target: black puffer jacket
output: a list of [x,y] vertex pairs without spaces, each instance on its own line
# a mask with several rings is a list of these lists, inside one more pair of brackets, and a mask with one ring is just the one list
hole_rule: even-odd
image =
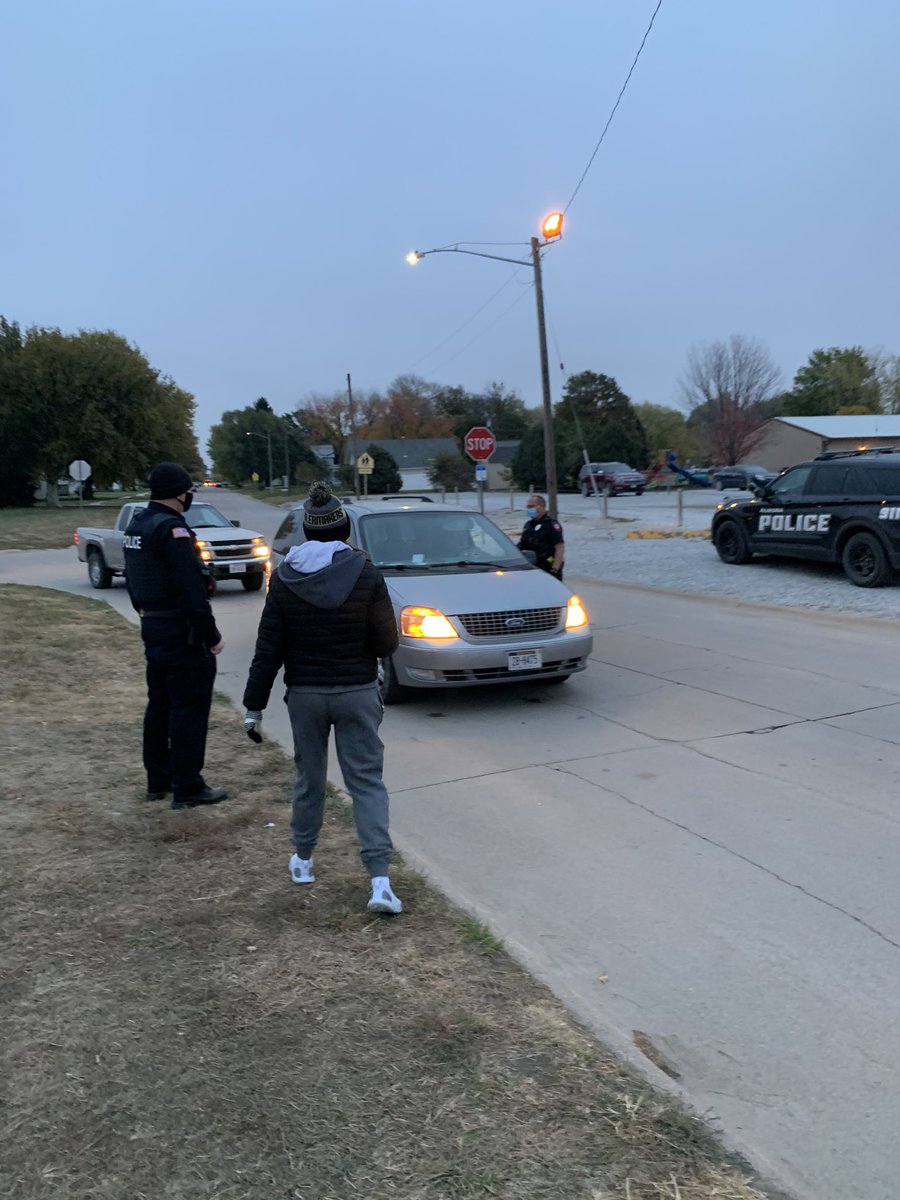
[[384,578],[363,552],[348,548],[336,553],[330,565],[307,575],[283,562],[273,577],[260,622],[256,646],[243,701],[245,708],[256,712],[266,707],[276,675],[283,665],[286,686],[359,686],[376,680],[378,659],[392,653],[398,645],[398,630]]

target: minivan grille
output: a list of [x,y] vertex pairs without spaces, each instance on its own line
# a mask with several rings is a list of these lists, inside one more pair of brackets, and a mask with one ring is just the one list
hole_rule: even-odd
[[493,638],[506,636],[515,637],[530,633],[552,631],[559,627],[564,616],[564,610],[558,607],[493,612],[460,614],[458,619],[466,633],[473,637]]

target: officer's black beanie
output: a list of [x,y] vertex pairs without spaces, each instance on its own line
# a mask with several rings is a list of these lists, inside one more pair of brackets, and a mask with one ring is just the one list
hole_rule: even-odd
[[193,485],[191,477],[185,469],[175,463],[163,461],[155,465],[150,472],[149,480],[151,499],[158,500],[171,499],[189,492]]
[[314,482],[309,489],[309,496],[303,505],[303,529],[306,539],[310,541],[337,541],[346,540],[350,534],[350,523],[346,513],[338,500],[331,492],[327,485],[321,482]]

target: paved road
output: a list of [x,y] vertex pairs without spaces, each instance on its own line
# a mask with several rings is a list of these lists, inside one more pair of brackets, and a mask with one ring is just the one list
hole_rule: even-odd
[[[900,1175],[900,1026],[893,1018],[900,992],[900,885],[897,878],[900,777],[900,634],[890,626],[757,609],[577,581],[592,614],[597,644],[591,669],[563,686],[432,693],[389,711],[384,728],[396,840],[448,894],[485,919],[531,969],[610,1043],[634,1057],[633,1031],[641,1031],[671,1065],[697,1109],[713,1114],[725,1132],[796,1195],[807,1200],[896,1200]],[[229,584],[217,595],[216,612],[229,644],[221,663],[220,686],[234,698],[242,691],[261,599]],[[0,576],[106,598],[124,610],[124,591],[91,592],[71,550],[0,556]],[[223,510],[268,534],[280,517],[276,511],[227,492],[215,498]],[[283,707],[276,702],[267,713],[269,734],[288,744]]]

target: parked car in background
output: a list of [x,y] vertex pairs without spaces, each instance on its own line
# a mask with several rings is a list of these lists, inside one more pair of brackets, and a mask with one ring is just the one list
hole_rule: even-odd
[[610,496],[614,496],[622,492],[632,492],[640,497],[645,487],[645,475],[620,462],[586,463],[580,469],[578,475],[578,486],[583,496],[587,496],[594,492],[601,492],[607,489]]
[[[264,537],[255,531],[241,528],[238,523],[231,521],[210,504],[198,502],[190,508],[189,524],[195,535],[195,543],[203,572],[207,576],[210,593],[214,592],[217,579],[239,579],[245,590],[256,591],[262,587],[270,553]],[[146,503],[131,503],[123,505],[113,529],[78,527],[74,536],[79,559],[87,563],[89,579],[95,589],[109,588],[115,576],[124,574],[124,533],[136,510],[146,507]]]
[[[351,543],[366,551],[385,576],[398,624],[400,643],[396,653],[383,662],[385,703],[398,703],[411,689],[461,687],[531,679],[560,684],[586,667],[593,643],[587,613],[580,600],[565,585],[534,565],[495,524],[479,513],[435,503],[365,500],[343,504],[352,524]],[[273,541],[273,567],[292,547],[303,542],[302,504],[290,509]]]
[[734,488],[746,490],[752,490],[756,483],[768,483],[774,481],[779,475],[760,466],[743,464],[717,468],[712,474],[712,482],[718,489]]

